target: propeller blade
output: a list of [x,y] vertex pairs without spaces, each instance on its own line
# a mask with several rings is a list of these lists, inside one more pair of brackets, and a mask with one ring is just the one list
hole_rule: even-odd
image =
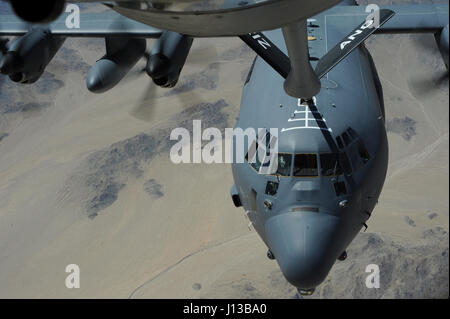
[[411,36],[413,40],[413,44],[417,47],[417,51],[419,52],[423,52],[423,54],[428,55],[434,55],[439,56],[439,49],[437,44],[433,35],[429,34],[419,34]]
[[[156,96],[157,86],[153,84],[150,80],[146,90],[141,98],[139,102],[130,112],[131,115],[136,118],[144,121],[149,122],[153,119],[154,109],[154,104],[156,101]],[[139,73],[143,75],[143,72]]]
[[417,79],[412,80],[409,82],[409,86],[414,95],[419,96],[428,96],[433,94],[437,91],[442,89],[446,87],[448,88],[449,71],[445,69],[445,71],[439,73],[432,76],[433,77],[428,77]]
[[195,46],[196,42],[194,40],[194,43],[187,58],[186,63],[186,64],[193,65],[205,64],[217,61],[219,60],[219,55],[215,46]]
[[124,79],[124,80],[128,81],[132,81],[146,73],[146,69],[145,66],[143,67],[134,69],[129,72],[128,73]]

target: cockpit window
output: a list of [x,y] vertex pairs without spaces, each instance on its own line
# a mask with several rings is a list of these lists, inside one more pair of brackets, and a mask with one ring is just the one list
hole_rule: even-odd
[[255,147],[256,151],[254,158],[253,160],[253,158],[249,160],[249,154],[250,152],[246,154],[245,159],[256,171],[259,171],[260,168],[262,163],[260,162],[258,154],[258,144],[259,143],[255,142],[256,143]]
[[318,171],[317,158],[315,154],[296,154],[294,158],[294,176],[300,177],[317,176],[318,176]]
[[370,159],[370,156],[362,140],[360,140],[358,144],[358,151],[360,156],[363,161],[363,163],[367,163]]
[[278,156],[278,162],[277,175],[286,176],[290,176],[291,172],[291,168],[292,156],[291,154],[283,153],[279,153]]
[[347,150],[348,153],[351,164],[352,162],[353,171],[357,171],[362,165],[363,164],[361,159],[359,156],[358,151],[356,147],[356,145],[355,145]]
[[[286,153],[278,153],[278,165],[276,173],[276,175],[285,176],[290,176],[291,174],[292,158],[292,154]],[[256,143],[256,154],[255,154],[253,162],[249,162],[249,153],[246,154],[245,159],[252,166],[253,170],[254,168],[258,173],[260,169],[261,168],[262,164],[259,158],[258,152],[261,151],[258,147],[258,143]],[[269,161],[263,166],[269,166],[270,164],[270,158]]]
[[348,174],[352,171],[347,157],[344,153],[340,153],[328,153],[320,154],[320,158],[321,174],[323,176],[335,176],[344,174]]
[[342,148],[340,149],[344,148],[344,146],[342,140],[340,136],[337,136],[336,139],[337,145],[338,143],[339,148]]
[[347,130],[348,133],[352,139],[355,139],[357,136],[356,132],[355,132],[350,126]]
[[339,161],[342,167],[344,173],[347,174],[351,174],[351,166],[348,158],[346,154],[347,153],[342,152],[340,153],[339,154]]
[[339,181],[341,182],[336,182],[332,185],[334,185],[335,192],[337,196],[341,196],[347,194],[347,192],[345,184],[343,181]]
[[260,168],[262,164],[259,159],[258,153],[255,157],[254,162],[252,163],[250,163],[253,168],[257,171],[259,171]]
[[359,170],[359,168],[360,168],[370,160],[370,156],[362,140],[359,140],[358,142],[352,145],[348,151],[351,163],[352,163],[353,169],[355,171]]
[[[253,157],[249,159],[250,150],[245,156],[245,160],[250,163],[251,167],[252,166],[258,173],[262,165],[266,167],[270,165],[270,161],[266,161],[267,159],[266,157],[270,155],[270,144],[272,137],[270,133],[271,132],[267,132],[265,138],[266,142],[265,140],[266,147],[264,148],[259,148],[259,146],[258,142],[254,141],[253,143],[255,143],[255,148],[256,152],[254,153],[254,157]],[[262,158],[265,162],[263,165],[259,158]],[[265,152],[265,154],[262,153]]]
[[336,153],[330,153],[326,154],[320,154],[320,158],[321,174],[323,176],[330,176],[341,175],[343,172],[341,164],[339,159],[339,155]]
[[266,185],[265,194],[272,196],[276,196],[279,184],[279,183],[271,181],[268,181]]
[[351,142],[351,140],[348,134],[346,133],[348,132],[344,132],[342,133],[342,137],[344,141],[344,142],[346,145],[347,147]]

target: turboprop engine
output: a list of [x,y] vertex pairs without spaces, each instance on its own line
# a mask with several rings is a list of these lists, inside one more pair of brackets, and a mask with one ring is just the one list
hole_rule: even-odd
[[179,78],[180,73],[184,65],[193,42],[193,38],[176,32],[166,31],[162,35],[157,41],[149,54],[146,69],[147,74],[151,77],[156,85],[169,88],[175,86]]
[[112,88],[120,82],[120,81],[139,60],[145,54],[146,44],[146,39],[126,38],[105,38],[107,54],[96,62],[89,72],[86,80],[86,84],[89,91],[96,93],[102,93]]
[[156,42],[151,51],[147,54],[145,53],[146,43],[145,39],[131,38],[106,38],[106,55],[96,62],[89,72],[86,82],[87,87],[91,92],[98,93],[102,93],[112,88],[119,83],[122,79],[139,60],[144,56],[148,59],[145,69],[146,73],[150,76],[155,84],[162,87],[169,88],[173,87],[177,82],[190,50],[193,41],[192,37],[186,36],[175,32],[165,31],[162,35]]
[[46,67],[53,58],[63,43],[65,39],[64,37],[52,35],[48,29],[41,27],[36,27],[23,36],[13,41],[1,58],[0,63],[0,73],[10,76],[11,81],[23,83],[33,83],[37,81],[43,73]]

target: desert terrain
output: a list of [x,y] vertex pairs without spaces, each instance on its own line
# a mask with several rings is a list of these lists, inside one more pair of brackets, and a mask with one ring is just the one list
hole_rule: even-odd
[[[275,261],[267,259],[265,246],[254,230],[249,228],[243,210],[234,207],[229,194],[233,182],[230,164],[174,164],[169,160],[170,132],[175,127],[191,127],[193,119],[201,119],[203,127],[233,127],[239,112],[242,87],[255,54],[236,38],[220,39],[196,39],[179,82],[174,89],[156,88],[146,75],[138,72],[145,65],[143,60],[112,90],[100,95],[90,93],[85,86],[85,78],[91,65],[104,54],[104,41],[100,39],[68,39],[39,81],[32,85],[18,85],[0,75],[0,298],[300,298],[295,289],[286,282]],[[449,270],[449,100],[448,77],[443,79],[445,68],[432,35],[376,35],[365,43],[373,56],[383,85],[390,153],[388,174],[379,202],[368,223],[368,230],[358,235],[348,249],[348,259],[335,264],[325,281],[310,298],[448,298]],[[380,289],[367,289],[365,285],[367,264],[378,264],[380,268]],[[81,276],[79,289],[66,289],[67,264],[79,264]],[[8,11],[4,3],[0,3],[0,14]],[[148,48],[155,42],[149,39]]]

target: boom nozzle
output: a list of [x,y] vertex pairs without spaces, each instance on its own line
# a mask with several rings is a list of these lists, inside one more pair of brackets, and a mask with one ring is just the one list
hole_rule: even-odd
[[309,53],[307,31],[306,20],[300,20],[282,28],[283,34],[287,48],[291,66],[289,73],[284,83],[284,88],[287,94],[294,97],[307,99],[311,99],[321,90],[321,83],[316,73],[309,62]]

